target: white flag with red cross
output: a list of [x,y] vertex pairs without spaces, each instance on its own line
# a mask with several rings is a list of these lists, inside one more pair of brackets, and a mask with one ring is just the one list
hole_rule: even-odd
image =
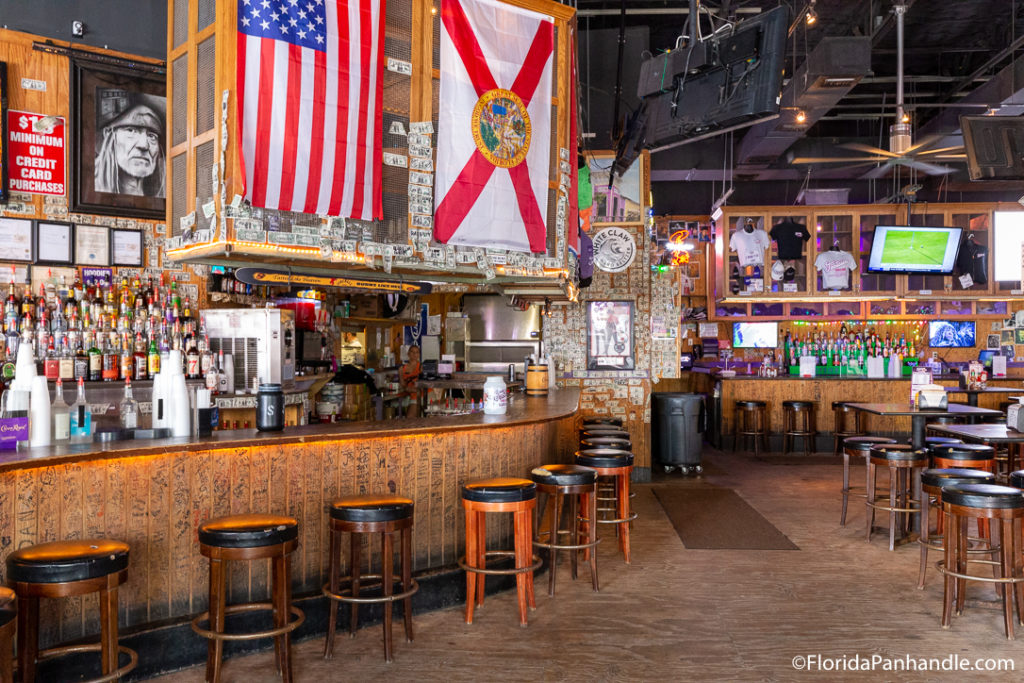
[[548,188],[551,159],[551,107],[554,24],[548,16],[492,0],[442,0],[441,67],[434,229],[435,240],[446,244],[500,248],[538,253],[545,251]]

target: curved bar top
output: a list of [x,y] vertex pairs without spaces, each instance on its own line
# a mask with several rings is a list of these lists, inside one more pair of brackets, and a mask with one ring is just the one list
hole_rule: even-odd
[[127,440],[30,448],[17,451],[0,451],[0,473],[12,470],[116,458],[246,447],[272,446],[368,438],[404,437],[428,434],[432,435],[491,427],[510,427],[558,420],[574,415],[578,408],[580,392],[578,388],[551,389],[547,397],[530,397],[514,393],[505,415],[489,415],[482,413],[441,417],[426,417],[369,422],[349,422],[292,427],[280,432],[261,432],[254,429],[217,431],[206,437],[186,437],[146,440]]

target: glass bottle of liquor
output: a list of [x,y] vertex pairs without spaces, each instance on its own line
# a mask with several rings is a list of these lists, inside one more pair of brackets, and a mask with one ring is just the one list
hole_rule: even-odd
[[91,410],[86,400],[84,380],[79,377],[77,388],[77,397],[75,403],[71,406],[70,429],[71,442],[79,443],[91,441],[92,419]]
[[200,354],[195,344],[194,339],[190,339],[185,355],[186,357],[186,370],[185,374],[188,379],[197,379],[201,377],[200,370]]
[[48,345],[45,351],[44,366],[44,374],[47,380],[55,380],[59,378],[60,364],[59,357],[56,350],[53,338],[51,336],[48,341]]
[[148,376],[147,367],[147,357],[145,343],[142,337],[141,333],[136,333],[134,353],[133,356],[133,371],[132,376],[135,381],[145,380]]
[[100,381],[102,378],[103,362],[103,354],[97,344],[99,343],[97,339],[98,333],[94,335],[87,334],[87,343],[92,342],[88,349],[89,363],[89,372],[88,379],[91,381]]
[[53,444],[59,444],[69,441],[70,437],[70,410],[68,405],[63,398],[63,381],[58,377],[55,387],[55,396],[51,405],[50,411],[51,415],[51,436]]
[[157,346],[156,337],[151,335],[147,358],[147,369],[149,377],[154,377],[160,371],[161,361],[160,351]]
[[125,383],[124,396],[119,405],[120,422],[122,429],[134,429],[138,427],[138,418],[139,410],[138,403],[133,397],[133,395],[130,377],[125,377]]
[[204,373],[205,387],[213,394],[218,394],[220,385],[220,373],[217,362],[212,353],[208,353],[210,361]]
[[132,377],[134,373],[134,362],[133,347],[131,343],[131,337],[127,334],[120,335],[120,362],[119,375],[121,378],[128,379]]
[[89,369],[90,361],[83,338],[77,341],[74,347],[73,376],[76,381],[78,378],[87,379],[89,375]]
[[103,349],[103,381],[115,381],[119,379],[120,359],[120,352],[118,346],[116,335],[105,336],[105,341]]
[[75,378],[75,358],[68,341],[67,337],[63,337],[61,341],[61,348],[59,360],[59,376],[62,381],[73,381]]
[[200,360],[200,372],[201,376],[205,377],[214,361],[214,357],[212,352],[209,347],[209,342],[208,338],[205,334],[198,337]]

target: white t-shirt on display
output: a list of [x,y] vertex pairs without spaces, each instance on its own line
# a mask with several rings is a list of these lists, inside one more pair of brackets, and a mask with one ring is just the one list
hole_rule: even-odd
[[837,251],[829,250],[818,255],[815,261],[815,265],[822,275],[822,284],[825,289],[844,289],[849,287],[849,272],[857,268],[857,263],[850,253],[843,251]]
[[770,240],[766,232],[762,229],[756,229],[749,233],[741,229],[734,232],[730,239],[730,250],[738,253],[739,266],[763,266],[764,251],[770,246]]

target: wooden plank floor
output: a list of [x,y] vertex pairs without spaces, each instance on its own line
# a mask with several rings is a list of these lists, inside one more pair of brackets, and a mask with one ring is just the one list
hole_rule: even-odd
[[[574,583],[562,565],[556,599],[546,597],[546,575],[537,578],[537,608],[525,630],[517,625],[513,592],[489,598],[471,626],[465,625],[459,607],[415,616],[416,642],[404,643],[399,619],[395,626],[395,662],[384,663],[379,625],[361,630],[353,640],[340,634],[332,663],[321,660],[322,639],[299,642],[294,655],[296,681],[443,680],[538,680],[563,681],[706,680],[777,681],[802,680],[1009,680],[1007,673],[883,670],[880,662],[873,674],[862,671],[796,671],[792,663],[797,656],[852,657],[912,657],[1010,658],[1018,671],[1024,670],[1024,648],[1004,638],[1000,610],[979,602],[994,598],[993,590],[975,583],[967,609],[948,632],[939,628],[942,588],[933,568],[925,591],[916,590],[919,546],[911,543],[890,554],[881,533],[869,544],[863,540],[863,506],[852,499],[847,528],[838,527],[841,465],[815,456],[810,463],[794,464],[798,458],[753,457],[708,450],[704,482],[731,487],[801,548],[795,551],[686,550],[652,493],[652,487],[672,487],[680,495],[699,482],[675,475],[657,476],[653,484],[637,486],[632,566],[613,555],[612,537],[600,547],[601,592],[593,593],[584,574]],[[274,682],[272,651],[229,660],[225,666],[225,681]],[[163,683],[188,683],[204,680],[200,667],[159,678]],[[862,469],[856,468],[853,481],[862,482]]]

